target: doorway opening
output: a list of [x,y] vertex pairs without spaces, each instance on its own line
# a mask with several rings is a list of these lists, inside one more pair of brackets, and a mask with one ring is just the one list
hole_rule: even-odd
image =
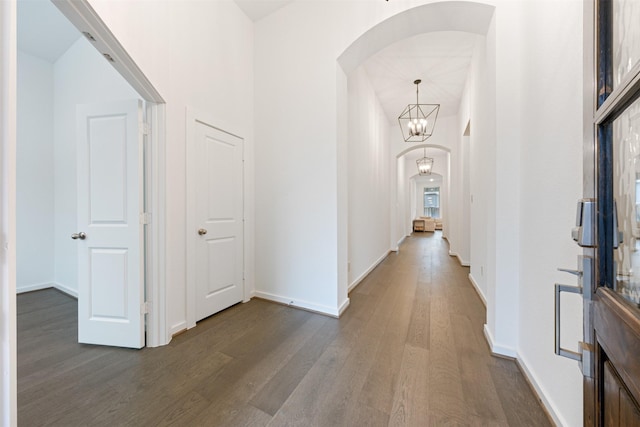
[[[146,319],[146,346],[164,345],[168,341],[164,324],[164,277],[162,244],[165,214],[162,209],[164,164],[164,101],[87,3],[78,4],[64,0],[54,2],[19,2],[17,22],[18,43],[17,138],[17,199],[15,208],[17,215],[17,293],[53,287],[75,297],[84,297],[79,293],[78,260],[78,243],[93,238],[77,228],[78,188],[85,184],[93,190],[107,192],[96,198],[90,208],[96,222],[105,221],[95,217],[96,200],[108,199],[107,193],[128,181],[122,177],[138,175],[133,188],[126,188],[140,204],[128,213],[127,223],[140,225],[140,241],[136,244],[140,265],[139,286],[143,296],[141,310],[151,306]],[[79,160],[76,143],[78,129],[76,111],[79,105],[142,98],[138,106],[138,119],[129,120],[141,125],[138,148],[139,161],[118,177],[116,164],[103,163],[104,180],[92,177],[90,184],[78,177],[78,166],[97,158],[98,146],[92,147],[94,155]],[[121,207],[132,203],[133,198],[122,202]],[[110,160],[119,159],[115,150]],[[48,37],[42,40],[43,31]]]

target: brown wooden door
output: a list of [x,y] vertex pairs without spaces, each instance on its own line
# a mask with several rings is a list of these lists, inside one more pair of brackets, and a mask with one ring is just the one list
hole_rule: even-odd
[[594,99],[585,108],[585,119],[593,126],[586,126],[584,171],[585,177],[585,195],[597,198],[597,248],[585,250],[585,255],[595,259],[595,283],[585,284],[585,344],[583,348],[583,365],[585,354],[589,353],[591,366],[584,366],[584,424],[591,426],[640,426],[640,309],[640,2],[636,0],[591,0],[586,2],[585,18],[586,50],[587,58],[593,58],[594,71],[585,70],[585,87],[595,87]]

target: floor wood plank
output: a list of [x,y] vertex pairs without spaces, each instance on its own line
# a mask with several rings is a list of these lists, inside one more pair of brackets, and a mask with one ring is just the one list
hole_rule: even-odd
[[339,320],[256,299],[232,307],[198,323],[197,327],[174,338],[169,346],[134,350],[77,344],[77,301],[53,289],[18,295],[18,389],[19,425],[24,426],[283,426],[388,426],[472,425],[549,426],[546,415],[514,362],[491,357],[482,333],[486,310],[468,280],[468,271],[449,255],[447,242],[437,233],[417,233],[406,239],[398,253],[392,253],[350,293],[351,305]]

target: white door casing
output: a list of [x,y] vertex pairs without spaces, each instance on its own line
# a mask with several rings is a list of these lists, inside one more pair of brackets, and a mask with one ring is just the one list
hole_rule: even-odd
[[198,321],[243,300],[244,294],[244,235],[243,212],[244,208],[243,187],[243,139],[218,129],[200,120],[195,119],[186,125],[191,128],[188,139],[188,217],[187,232],[188,286],[194,290],[188,297],[195,299],[191,305],[193,313],[189,315],[191,327]]
[[142,122],[142,100],[127,100],[105,103],[77,106],[77,135],[78,217],[76,234],[85,233],[86,237],[75,238],[78,245],[78,332],[79,342],[85,343],[137,348],[143,347],[145,343],[144,328],[144,231],[140,214],[144,211],[143,145]]

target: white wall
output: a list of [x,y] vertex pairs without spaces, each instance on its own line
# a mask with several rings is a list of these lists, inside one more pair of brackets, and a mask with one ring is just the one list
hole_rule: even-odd
[[[561,265],[575,266],[578,249],[569,238],[576,202],[581,193],[581,134],[582,18],[581,3],[568,0],[557,2],[500,2],[485,42],[479,46],[474,56],[469,84],[470,150],[471,240],[470,245],[471,277],[487,300],[487,323],[485,331],[493,351],[517,357],[554,418],[561,425],[582,425],[582,379],[576,363],[553,355],[553,283],[570,280],[554,270]],[[580,302],[574,301],[564,309],[567,343],[580,340]],[[543,209],[538,203],[547,194],[554,194]]]
[[87,104],[115,100],[141,98],[130,86],[85,38],[80,38],[55,62],[53,72],[54,116],[53,114],[55,148],[54,152],[55,220],[55,282],[57,286],[73,294],[78,291],[77,276],[77,243],[69,237],[72,233],[80,231],[76,229],[77,216],[76,133],[76,105]]
[[[577,264],[576,256],[581,252],[570,237],[570,230],[574,226],[576,201],[582,196],[582,107],[583,103],[582,84],[582,2],[570,1],[545,1],[524,4],[522,27],[525,31],[518,47],[526,59],[519,74],[519,97],[513,101],[518,103],[520,116],[517,139],[521,141],[519,168],[520,172],[520,215],[516,231],[520,236],[518,252],[520,260],[518,309],[519,313],[518,354],[565,425],[582,425],[582,377],[577,363],[554,355],[551,349],[554,334],[553,291],[554,282],[576,284],[574,276],[556,271],[558,267],[575,268]],[[582,306],[580,298],[570,299],[563,296],[567,303],[563,308],[563,346],[577,350],[577,343],[582,340]]]
[[[186,328],[186,214],[185,210],[186,178],[185,164],[186,110],[187,106],[217,119],[216,125],[243,138],[245,142],[245,281],[246,295],[251,296],[254,288],[254,140],[253,135],[254,109],[253,24],[233,1],[116,2],[101,0],[90,0],[92,6],[166,101],[166,270],[168,333],[172,334]],[[264,226],[278,229],[282,234],[298,232],[275,221]],[[255,109],[257,116],[265,115],[275,107],[268,104],[264,109]],[[273,251],[276,240],[266,243],[268,253]],[[331,67],[331,76],[335,83],[335,67]],[[276,175],[282,172],[269,169],[268,173]],[[297,141],[304,143],[301,132]],[[308,210],[316,203],[309,203]],[[278,201],[269,200],[270,205]]]
[[16,287],[18,292],[38,288],[51,286],[54,281],[54,175],[53,72],[53,65],[47,61],[19,51],[18,55],[17,150],[17,283]]
[[354,286],[380,261],[388,254],[390,237],[390,179],[388,158],[390,154],[388,120],[363,68],[361,66],[349,75],[348,82],[348,118],[348,257],[350,268],[348,278],[350,288]]
[[[495,193],[495,128],[496,124],[495,111],[495,21],[494,19],[483,42],[478,43],[472,61],[469,82],[466,89],[472,93],[463,95],[463,99],[468,99],[470,112],[466,114],[473,124],[470,140],[469,160],[470,194],[470,241],[469,246],[470,278],[485,300],[495,301],[495,294],[489,295],[488,276],[489,263],[488,252],[495,251],[495,244],[490,238],[495,232],[489,232],[488,228],[495,229],[495,220],[490,218],[495,215],[495,203],[492,199]],[[488,307],[487,322],[493,316]]]
[[[455,254],[463,265],[470,266],[470,240],[471,236],[470,221],[470,175],[471,171],[470,152],[470,137],[464,135],[470,120],[470,94],[469,89],[474,71],[472,67],[467,78],[466,86],[460,103],[455,131],[455,148],[452,152],[451,165],[451,196],[457,208],[449,213],[450,222],[448,239],[450,246],[450,253]],[[486,42],[485,38],[477,37],[477,44],[484,45]]]

